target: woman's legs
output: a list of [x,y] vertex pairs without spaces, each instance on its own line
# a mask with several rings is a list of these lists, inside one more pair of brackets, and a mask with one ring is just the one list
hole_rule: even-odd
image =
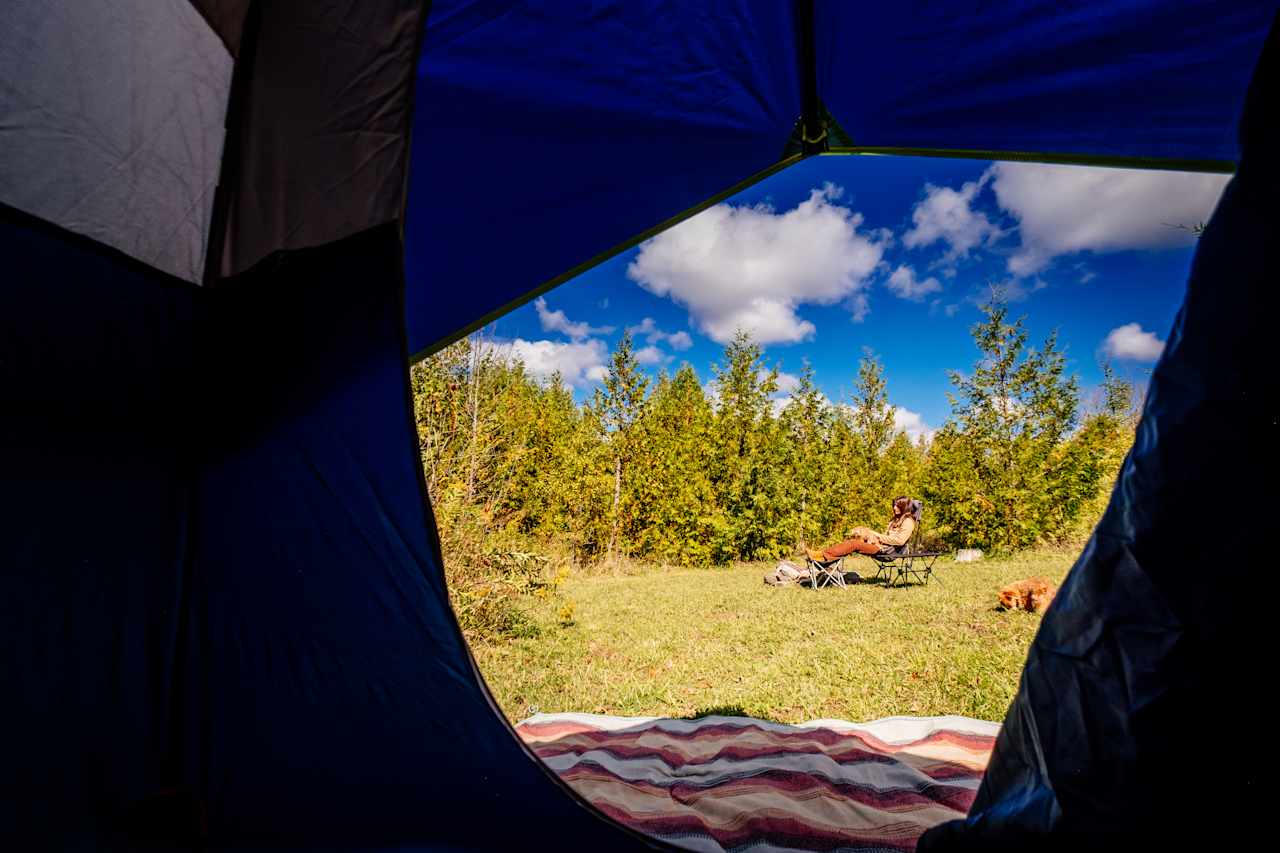
[[822,562],[828,562],[855,552],[863,554],[877,554],[880,549],[877,533],[865,527],[855,527],[851,533],[851,537],[844,541],[826,548],[819,551],[810,549],[807,553],[810,558]]
[[869,541],[860,534],[860,530],[855,530],[853,537],[835,545],[830,546],[822,550],[823,555],[826,560],[833,560],[856,552],[863,554],[875,554],[879,552],[879,545]]

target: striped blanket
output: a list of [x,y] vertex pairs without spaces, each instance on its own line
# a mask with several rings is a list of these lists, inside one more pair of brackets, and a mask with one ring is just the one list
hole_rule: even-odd
[[681,847],[701,851],[910,851],[927,827],[965,814],[974,798],[999,725],[960,717],[890,718],[862,725],[834,720],[820,720],[793,726],[735,717],[709,717],[691,721],[578,714],[538,714],[518,724],[517,732],[544,762],[579,793],[614,820]]

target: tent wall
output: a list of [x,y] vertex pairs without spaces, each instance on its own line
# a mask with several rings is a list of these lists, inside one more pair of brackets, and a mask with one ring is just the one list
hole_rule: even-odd
[[4,770],[3,834],[57,848],[152,841],[234,848],[263,843],[369,849],[514,847],[528,838],[572,838],[601,850],[644,846],[584,807],[519,744],[480,682],[449,605],[418,463],[403,327],[399,232],[396,222],[325,247],[274,255],[257,269],[209,291],[170,281],[14,212],[0,227],[0,244],[15,283],[0,290],[4,315],[24,317],[21,335],[6,335],[0,357],[7,402],[0,443],[4,501],[1,691],[18,699]]
[[801,110],[792,4],[761,0],[717,0],[699,3],[623,2],[592,4],[588,13],[580,4],[529,4],[436,0],[418,68],[407,233],[407,312],[412,353],[439,344],[591,259],[778,162]]
[[1273,15],[1280,4],[1272,0],[1248,0],[1226,3],[1215,0],[1025,0],[997,3],[847,3],[840,0],[817,0],[815,9],[819,88],[826,105],[857,146],[881,146],[1231,161],[1237,156],[1234,130],[1250,75]]
[[281,255],[217,288],[209,320],[221,344],[205,356],[208,441],[197,486],[194,559],[185,674],[182,779],[207,809],[210,836],[221,845],[285,839],[291,844],[376,848],[429,843],[443,848],[516,847],[529,838],[568,838],[602,849],[626,849],[629,838],[577,804],[521,746],[481,686],[451,611],[422,483],[404,343],[398,225],[393,223],[324,247]]
[[1280,185],[1274,154],[1280,144],[1280,31],[1273,30],[1252,85],[1242,126],[1243,157],[1196,249],[1186,296],[1150,385],[1141,423],[1106,512],[1040,626],[979,793],[967,820],[933,829],[922,841],[921,850],[1005,850],[1078,848],[1083,838],[1108,838],[1127,847],[1214,848],[1246,836],[1267,805],[1265,748],[1250,742],[1244,720],[1264,731],[1269,719],[1266,704],[1258,705],[1262,661],[1270,655],[1269,552],[1251,545],[1275,515],[1277,499],[1262,474],[1276,447],[1280,400],[1267,347],[1275,284],[1280,280],[1280,217],[1274,208]]
[[192,477],[202,424],[195,385],[197,288],[163,277],[115,253],[8,209],[0,209],[0,253],[5,269],[0,294],[0,391],[3,395],[0,440],[0,693],[5,699],[4,758],[0,765],[0,839],[45,839],[40,847],[73,847],[113,835],[130,805],[165,787],[173,728],[173,677],[184,562],[191,543]]
[[117,0],[112,3],[80,0],[6,0],[0,4],[0,201],[117,249],[160,270],[193,282],[201,279],[223,141],[223,128],[232,71],[232,58],[188,0]]
[[359,3],[319,3],[312,0],[274,0],[252,6],[240,45],[240,74],[231,123],[234,133],[222,179],[226,209],[225,230],[214,230],[214,242],[223,244],[218,273],[223,276],[241,273],[275,251],[318,246],[401,218],[408,152],[411,82],[427,4],[422,0],[387,0]]
[[[408,353],[439,344],[638,234],[778,162],[801,108],[796,6],[758,0],[595,4],[588,15],[565,7],[451,0],[437,3],[419,62],[423,0],[368,3],[9,0],[0,14],[0,252],[7,273],[0,291],[0,378],[7,410],[0,424],[1,693],[16,709],[4,760],[0,828],[39,847],[120,847],[144,839],[205,847],[492,848],[548,844],[615,851],[645,844],[586,808],[518,743],[481,684],[450,609],[421,474],[407,381]],[[1275,89],[1256,90],[1245,160],[1200,246],[1184,310],[1154,379],[1142,428],[1108,514],[1044,623],[974,815],[930,838],[956,847],[1150,819],[1169,789],[1178,734],[1240,685],[1220,665],[1262,644],[1249,621],[1205,594],[1197,574],[1214,560],[1216,541],[1185,542],[1212,514],[1211,497],[1248,497],[1260,488],[1237,453],[1274,444],[1275,398],[1261,345],[1264,291],[1276,278]],[[1230,157],[1221,138],[1256,43],[1258,4],[1214,10],[1219,39],[1184,35],[1207,5],[1149,6],[1150,33],[1133,23],[1148,6],[1014,5],[959,21],[943,8],[912,16],[898,7],[850,12],[824,1],[816,14],[822,98],[860,144],[1017,148],[1205,158]],[[239,57],[228,154],[218,166],[231,81],[230,50]],[[1249,756],[1225,756],[1214,770],[1251,782]],[[217,287],[190,287],[208,269]],[[409,119],[417,122],[409,177]]]

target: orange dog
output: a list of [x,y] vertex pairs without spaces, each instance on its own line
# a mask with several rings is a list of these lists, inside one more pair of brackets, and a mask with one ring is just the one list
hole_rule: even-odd
[[1020,609],[1030,612],[1044,611],[1053,599],[1056,590],[1050,582],[1043,578],[1031,578],[1013,583],[1002,588],[998,595],[998,608],[1003,610]]

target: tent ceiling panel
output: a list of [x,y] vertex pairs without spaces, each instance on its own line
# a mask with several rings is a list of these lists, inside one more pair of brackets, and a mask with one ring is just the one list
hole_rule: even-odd
[[225,177],[228,217],[220,269],[225,276],[243,272],[274,251],[320,246],[399,218],[403,203],[412,74],[426,5],[422,0],[387,0],[377,3],[317,3],[312,0],[275,0],[257,5],[242,40],[240,61],[250,63],[242,102],[234,119],[236,138]]
[[801,110],[792,5],[761,0],[721,0],[705,3],[635,2],[594,4],[589,15],[574,4],[513,7],[507,3],[442,0],[434,3],[418,69],[409,206],[406,222],[407,320],[412,352],[438,346],[490,314],[525,298],[552,280],[777,162]]
[[232,71],[232,57],[188,0],[119,0],[109,3],[88,3],[77,0],[6,0],[0,4],[0,201],[117,249],[173,275],[195,282],[201,279],[213,199],[222,151],[224,121]]
[[993,4],[915,3],[856,4],[817,0],[815,29],[819,88],[826,105],[852,138],[854,145],[1084,154],[1228,161],[1236,159],[1235,129],[1249,77],[1278,4],[1275,0],[1236,0],[1228,3],[1199,0],[1122,0],[1118,2],[1043,0]]

